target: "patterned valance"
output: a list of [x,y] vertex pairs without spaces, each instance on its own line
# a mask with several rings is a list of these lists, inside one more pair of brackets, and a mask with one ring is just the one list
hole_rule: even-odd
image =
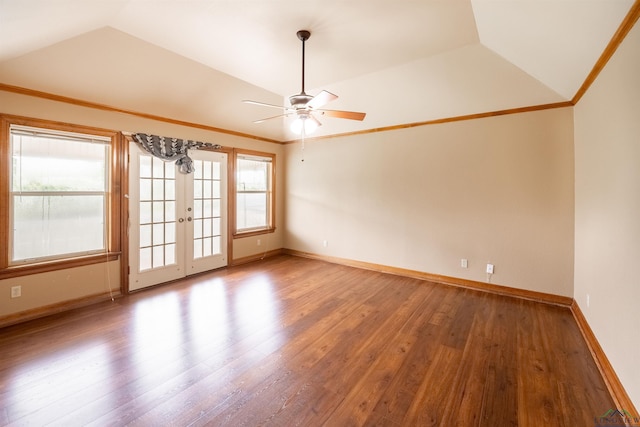
[[164,160],[174,160],[181,173],[188,174],[194,171],[193,161],[187,154],[187,149],[198,149],[204,147],[215,149],[220,149],[221,145],[202,142],[154,135],[150,135],[143,133],[134,133],[131,137],[147,151],[153,155]]

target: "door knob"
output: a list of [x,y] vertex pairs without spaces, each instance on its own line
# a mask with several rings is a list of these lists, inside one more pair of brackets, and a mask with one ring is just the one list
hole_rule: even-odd
[[177,220],[181,223],[184,222],[184,218],[180,218]]
[[187,221],[191,222],[193,220],[191,219],[193,218],[189,217],[188,216]]

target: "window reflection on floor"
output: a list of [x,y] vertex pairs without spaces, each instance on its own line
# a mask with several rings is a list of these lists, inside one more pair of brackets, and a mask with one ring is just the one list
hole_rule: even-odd
[[[259,275],[238,285],[226,283],[222,277],[198,283],[191,287],[183,307],[177,293],[161,294],[138,302],[134,310],[133,331],[136,350],[134,354],[139,376],[153,374],[159,365],[158,357],[169,364],[163,370],[171,369],[170,362],[178,359],[185,353],[192,364],[204,362],[213,369],[236,355],[227,353],[232,344],[240,344],[236,349],[250,350],[260,344],[257,349],[264,354],[277,350],[283,343],[280,321],[280,302],[271,283],[266,276]],[[184,370],[184,365],[176,368]]]
[[[137,302],[133,314],[133,325],[131,337],[131,345],[133,349],[133,361],[136,365],[137,377],[143,379],[148,375],[154,376],[160,369],[166,373],[172,369],[171,361],[180,360],[184,352],[182,347],[183,341],[183,329],[181,325],[184,317],[181,311],[179,296],[176,292],[157,295]],[[176,373],[184,368],[181,366],[175,366]]]
[[81,397],[84,390],[89,390],[97,384],[108,383],[113,376],[112,367],[112,352],[104,342],[94,340],[90,342],[83,342],[77,345],[67,343],[61,344],[62,350],[37,357],[30,362],[24,364],[12,374],[12,378],[7,383],[5,398],[6,408],[11,419],[16,419],[28,415],[35,426],[39,420],[43,423],[48,422],[51,413],[66,413],[65,409],[72,410],[79,402],[66,400],[67,408],[62,407],[58,401],[69,395],[77,394]]
[[247,346],[252,347],[259,343],[264,343],[258,350],[268,353],[277,349],[282,345],[281,327],[279,318],[280,312],[280,303],[272,284],[266,276],[258,275],[243,283],[242,287],[238,288],[233,297],[233,312],[238,330],[245,332]]
[[219,350],[226,348],[226,344],[230,338],[230,328],[228,316],[228,296],[223,279],[217,278],[191,287],[189,294],[189,326],[190,335],[187,347],[199,360],[219,353]]

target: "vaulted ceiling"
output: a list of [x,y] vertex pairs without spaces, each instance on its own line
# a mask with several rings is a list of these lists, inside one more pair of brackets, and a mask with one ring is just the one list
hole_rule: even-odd
[[295,34],[304,28],[312,33],[306,44],[306,92],[313,95],[324,89],[340,96],[326,108],[367,112],[364,122],[324,117],[317,135],[329,135],[494,111],[568,101],[577,93],[634,2],[632,0],[189,0],[0,0],[0,83],[28,88],[87,101],[282,141],[293,139],[286,117],[254,125],[253,121],[279,113],[275,109],[241,103],[244,98],[284,106],[289,96],[301,92],[301,43]]

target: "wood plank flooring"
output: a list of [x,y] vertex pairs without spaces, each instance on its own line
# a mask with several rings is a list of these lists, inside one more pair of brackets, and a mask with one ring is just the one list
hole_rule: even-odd
[[376,425],[405,426],[593,426],[595,417],[615,406],[608,393],[568,308],[559,307],[290,256],[279,256],[251,264],[213,272],[82,309],[0,329],[0,425],[121,426],[201,426],[205,425],[342,426]]

